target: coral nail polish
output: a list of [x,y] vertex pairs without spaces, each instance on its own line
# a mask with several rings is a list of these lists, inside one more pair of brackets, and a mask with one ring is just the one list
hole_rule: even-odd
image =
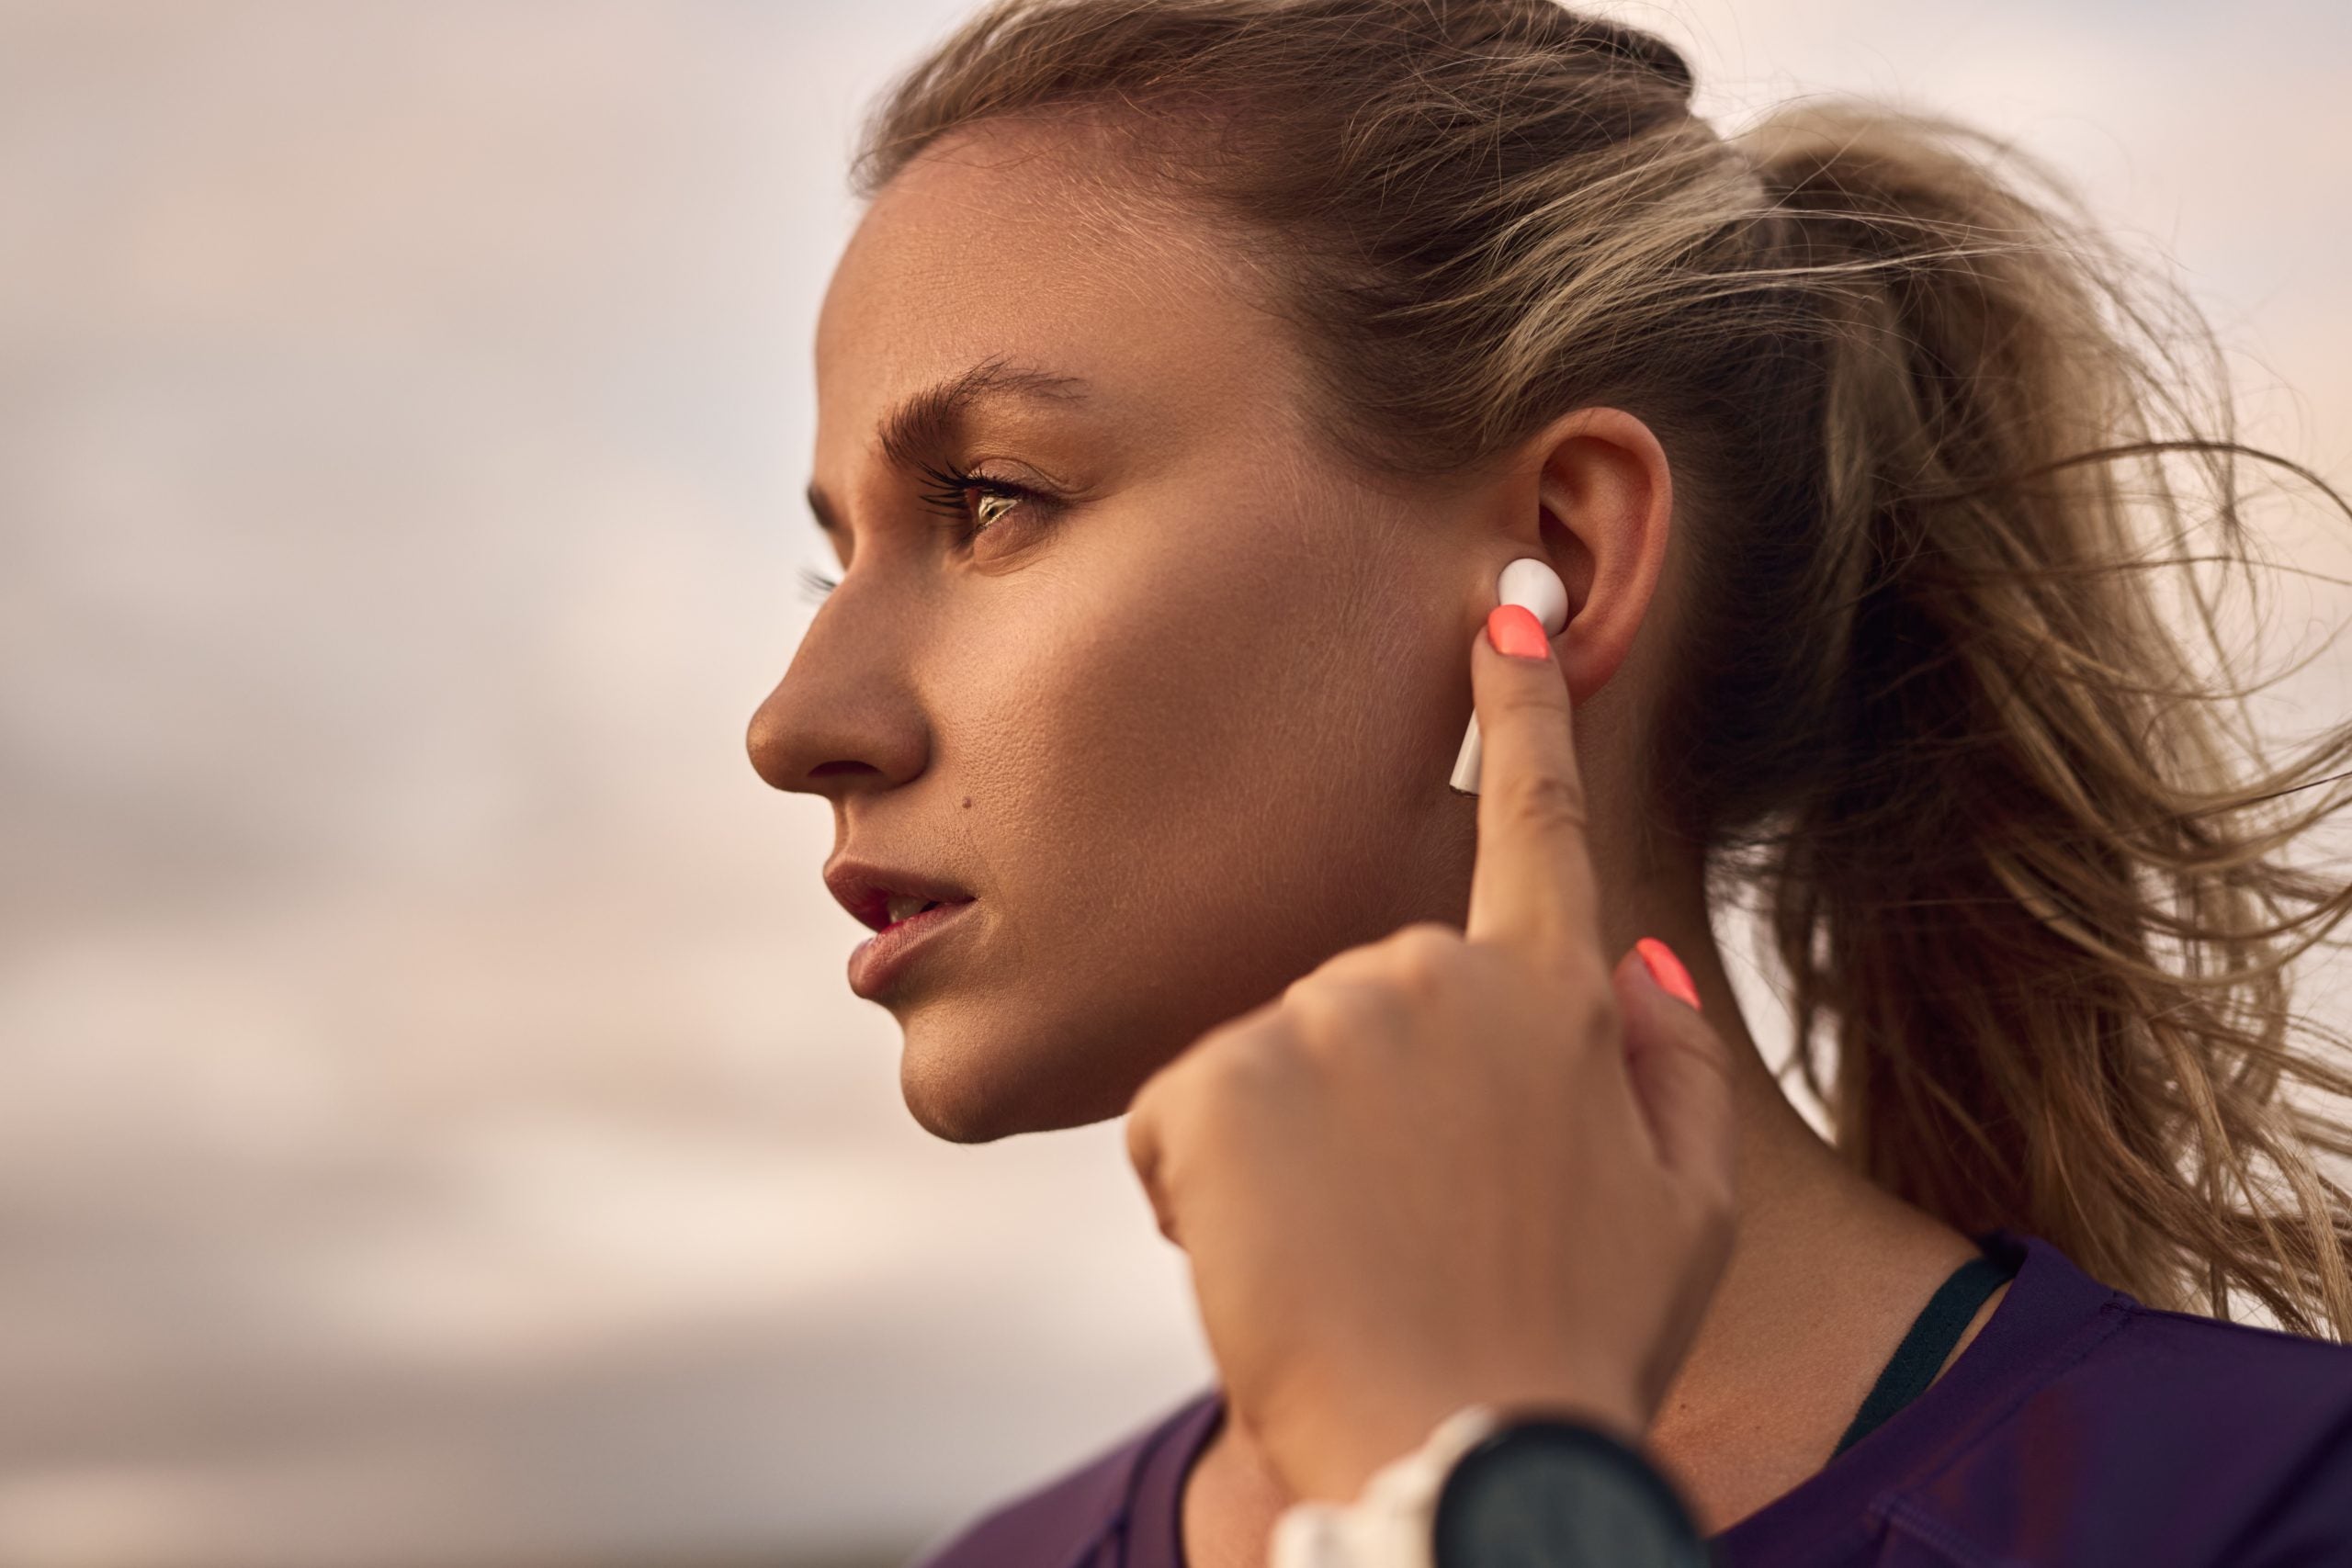
[[1550,657],[1549,644],[1543,625],[1530,610],[1519,604],[1507,604],[1497,606],[1487,619],[1487,635],[1491,645],[1503,654],[1535,660],[1544,660]]
[[1645,937],[1636,942],[1635,947],[1651,976],[1660,987],[1695,1010],[1702,1010],[1694,985],[1686,968],[1667,944],[1657,939]]

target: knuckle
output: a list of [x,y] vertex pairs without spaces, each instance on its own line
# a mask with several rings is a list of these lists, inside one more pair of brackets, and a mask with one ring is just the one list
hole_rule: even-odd
[[1492,696],[1497,712],[1517,718],[1538,720],[1559,715],[1566,705],[1566,697],[1555,678],[1552,681],[1532,680],[1508,682]]
[[1229,1107],[1264,1097],[1292,1067],[1292,1034],[1287,1029],[1261,1026],[1225,1032],[1209,1042],[1200,1056],[1201,1097],[1213,1105]]
[[1573,987],[1561,1017],[1566,1037],[1577,1048],[1589,1050],[1620,1049],[1622,1025],[1611,998],[1588,985]]
[[1295,1043],[1311,1047],[1359,1036],[1376,1026],[1386,1011],[1381,1002],[1377,984],[1359,981],[1345,983],[1323,983],[1300,987],[1290,1012],[1297,1028]]
[[1203,1035],[1146,1079],[1129,1101],[1128,1128],[1130,1141],[1147,1138],[1164,1144],[1189,1123],[1204,1100],[1215,1100],[1232,1068],[1231,1057],[1244,1032],[1227,1024]]
[[1166,1089],[1167,1071],[1163,1069],[1148,1077],[1130,1098],[1127,1109],[1125,1134],[1131,1155],[1156,1135]]
[[1141,1169],[1158,1157],[1166,1142],[1172,1085],[1170,1073],[1163,1069],[1146,1081],[1130,1100],[1125,1129],[1125,1140],[1130,1162]]
[[1417,921],[1397,930],[1388,940],[1392,969],[1396,980],[1406,988],[1423,995],[1431,994],[1459,976],[1468,944],[1461,931],[1437,921]]
[[1155,1106],[1147,1108],[1139,1099],[1129,1113],[1125,1132],[1125,1151],[1129,1165],[1142,1181],[1147,1192],[1157,1195],[1165,1153],[1164,1133]]
[[1613,997],[1608,990],[1605,976],[1597,986],[1583,988],[1578,1022],[1586,1040],[1614,1051],[1623,1049],[1624,1038],[1623,1017]]
[[1554,773],[1542,773],[1524,779],[1509,797],[1509,810],[1521,827],[1542,831],[1585,830],[1588,821],[1585,792],[1580,779]]
[[1368,971],[1369,954],[1358,949],[1292,981],[1282,993],[1280,1015],[1294,1021],[1303,1018],[1317,1016],[1330,1005],[1331,995],[1363,983]]
[[1316,1089],[1324,1089],[1408,1043],[1413,1034],[1409,1021],[1417,1010],[1409,995],[1391,973],[1375,980],[1317,989],[1307,1009],[1298,1015],[1291,1042],[1296,1065],[1311,1075]]

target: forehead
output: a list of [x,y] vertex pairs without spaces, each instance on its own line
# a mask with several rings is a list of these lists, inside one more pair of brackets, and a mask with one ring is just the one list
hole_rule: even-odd
[[1209,220],[1149,189],[1072,130],[1006,122],[944,138],[908,165],[872,201],[838,263],[817,322],[820,445],[863,435],[895,401],[994,356],[1040,364],[1105,388],[1148,395],[1159,409],[1229,401],[1238,381],[1279,384],[1277,323],[1254,304],[1237,256],[1215,239]]

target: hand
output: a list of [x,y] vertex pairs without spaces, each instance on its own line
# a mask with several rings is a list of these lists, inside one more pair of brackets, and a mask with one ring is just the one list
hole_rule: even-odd
[[1145,1084],[1131,1107],[1126,1145],[1164,1234],[1189,1255],[1200,1313],[1230,1411],[1295,1499],[1352,1500],[1372,1471],[1418,1446],[1442,1417],[1466,1404],[1561,1412],[1605,1425],[1637,1446],[1684,1357],[1731,1252],[1735,1134],[1727,1048],[1697,1011],[1657,987],[1636,952],[1604,961],[1566,678],[1531,615],[1539,659],[1500,653],[1482,632],[1472,652],[1474,699],[1486,749],[1467,930],[1425,921],[1332,958],[1269,1003],[1211,1031]]

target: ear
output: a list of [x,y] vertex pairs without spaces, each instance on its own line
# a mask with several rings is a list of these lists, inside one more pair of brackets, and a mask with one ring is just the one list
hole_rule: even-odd
[[1491,606],[1494,577],[1509,559],[1531,554],[1552,565],[1567,589],[1570,618],[1554,641],[1574,698],[1580,701],[1605,683],[1623,660],[1646,615],[1663,568],[1672,511],[1671,475],[1663,447],[1646,423],[1623,410],[1592,406],[1563,415],[1529,442],[1504,489],[1504,554],[1495,560],[1487,581],[1487,605]]

